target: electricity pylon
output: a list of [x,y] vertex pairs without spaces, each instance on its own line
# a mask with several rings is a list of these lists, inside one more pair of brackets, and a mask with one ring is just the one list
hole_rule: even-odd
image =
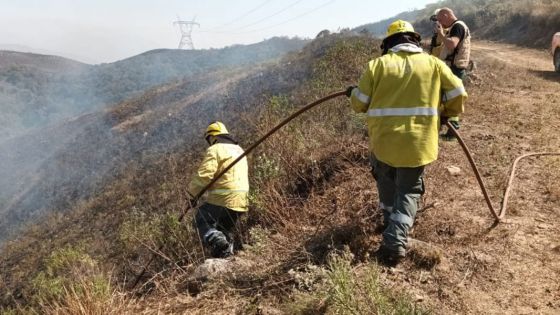
[[182,20],[178,17],[177,21],[176,21],[172,24],[177,25],[178,25],[181,33],[181,37],[178,48],[183,50],[183,48],[193,50],[194,48],[194,44],[192,40],[191,35],[193,28],[195,25],[200,27],[200,24],[195,22],[195,18],[194,17],[192,21],[186,21]]

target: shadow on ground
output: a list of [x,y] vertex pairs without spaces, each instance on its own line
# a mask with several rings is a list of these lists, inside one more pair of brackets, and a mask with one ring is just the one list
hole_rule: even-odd
[[530,72],[544,79],[554,82],[559,82],[560,84],[560,73],[558,73],[554,71],[534,70],[531,70]]

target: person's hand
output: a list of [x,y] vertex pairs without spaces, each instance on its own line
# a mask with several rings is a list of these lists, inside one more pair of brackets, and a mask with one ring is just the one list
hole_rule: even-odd
[[439,22],[437,22],[436,25],[436,30],[435,30],[439,35],[444,36],[445,36],[444,31],[444,29],[441,23]]
[[352,93],[352,91],[356,88],[358,87],[356,86],[351,86],[347,87],[345,95],[348,97],[351,97]]
[[449,122],[453,127],[456,131],[457,130],[461,127],[460,126],[458,121],[449,121]]

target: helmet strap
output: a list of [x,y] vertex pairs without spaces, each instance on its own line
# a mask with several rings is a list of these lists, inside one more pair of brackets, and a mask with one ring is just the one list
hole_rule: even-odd
[[206,141],[209,145],[213,145],[216,141],[216,137],[211,135],[206,136]]

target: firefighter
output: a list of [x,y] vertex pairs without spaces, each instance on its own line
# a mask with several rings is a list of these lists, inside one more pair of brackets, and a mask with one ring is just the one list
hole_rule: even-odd
[[[379,207],[383,213],[385,226],[383,233],[383,241],[378,251],[379,258],[387,263],[395,264],[405,257],[408,233],[414,222],[419,200],[424,192],[423,174],[425,166],[437,159],[438,151],[438,135],[439,125],[445,122],[448,117],[457,116],[463,112],[463,104],[467,97],[463,84],[440,59],[424,53],[420,46],[420,36],[408,21],[398,20],[390,24],[382,44],[383,55],[369,62],[359,81],[359,85],[349,87],[346,94],[350,99],[351,106],[357,113],[367,113],[370,157],[373,175],[376,180],[379,199]],[[437,109],[443,103],[442,112]]]
[[[194,220],[203,244],[207,247],[214,258],[224,258],[233,255],[234,231],[237,221],[242,214],[248,211],[248,193],[249,189],[247,161],[244,157],[215,182],[207,191],[207,200],[198,210]],[[188,192],[191,197],[197,196],[202,189],[232,162],[245,152],[243,150],[227,131],[226,127],[222,122],[216,121],[209,125],[205,133],[205,139],[209,145],[204,158],[188,187]],[[197,201],[191,199],[191,203]]]

